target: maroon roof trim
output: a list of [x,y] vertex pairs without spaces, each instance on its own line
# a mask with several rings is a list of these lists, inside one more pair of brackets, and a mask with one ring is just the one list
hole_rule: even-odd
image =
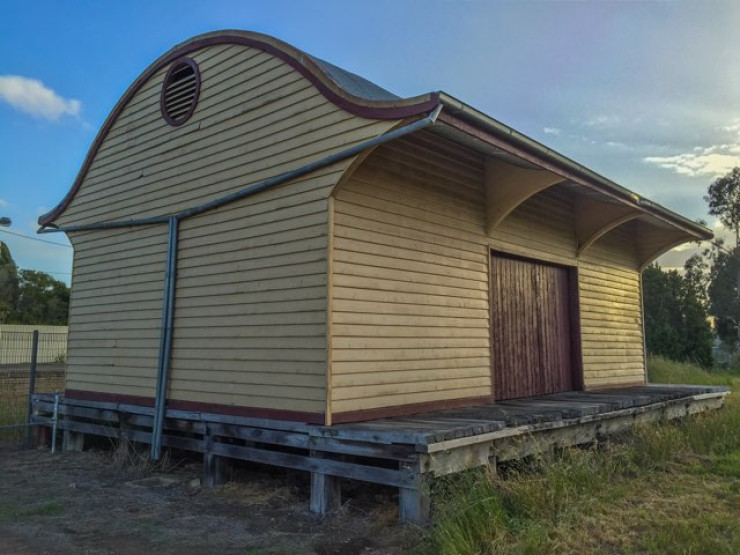
[[[324,425],[325,416],[323,413],[319,413],[239,406],[168,399],[166,405],[170,409],[236,416],[252,417],[294,422]],[[154,399],[149,397],[78,390],[72,389],[65,389],[65,397],[85,401],[99,401],[147,407],[154,407]]]
[[196,38],[176,47],[165,54],[148,67],[131,85],[117,103],[103,124],[96,137],[71,188],[59,204],[49,212],[39,217],[38,222],[41,226],[50,224],[67,208],[79,189],[98,151],[110,130],[127,103],[152,76],[162,68],[184,56],[208,46],[223,44],[233,44],[256,48],[273,55],[282,60],[299,72],[313,84],[325,98],[340,108],[355,115],[370,119],[401,119],[428,112],[438,104],[438,93],[431,93],[417,97],[395,101],[372,101],[353,96],[342,89],[306,54],[281,41],[267,36],[249,33],[224,32]]

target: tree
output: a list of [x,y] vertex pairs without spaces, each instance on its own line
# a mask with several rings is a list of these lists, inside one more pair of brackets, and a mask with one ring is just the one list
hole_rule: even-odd
[[740,318],[740,259],[740,246],[730,251],[724,248],[722,240],[717,240],[712,244],[711,248],[705,251],[710,261],[709,283],[708,287],[709,311],[715,318],[718,337],[729,346],[734,349],[737,343]]
[[708,310],[709,304],[708,289],[710,282],[708,271],[709,266],[702,255],[696,254],[687,259],[684,265],[684,281],[690,295],[696,298],[696,299],[705,310]]
[[66,284],[43,272],[25,269],[20,271],[19,292],[13,316],[13,323],[28,324],[66,325],[68,320],[69,298],[69,289]]
[[705,367],[712,366],[712,332],[708,321],[705,264],[701,257],[697,256],[688,259],[683,275],[676,270],[664,271],[655,263],[643,271],[643,290],[646,344],[648,352],[679,361],[693,361]]
[[700,255],[694,255],[685,262],[680,301],[682,306],[683,318],[683,345],[684,353],[687,359],[694,360],[704,367],[711,367],[713,363],[712,347],[713,335],[708,312],[709,307],[707,265]]
[[644,270],[642,278],[646,345],[648,352],[666,357],[673,360],[681,360],[680,331],[680,316],[676,301],[678,287],[676,274],[663,272],[657,264],[653,264]]
[[17,267],[6,244],[0,241],[0,323],[6,323],[11,319],[13,310],[17,300],[19,287]]
[[709,205],[709,214],[717,216],[722,224],[728,229],[734,232],[735,238],[735,247],[740,246],[740,167],[735,167],[730,172],[711,183],[708,190],[708,195],[704,197]]

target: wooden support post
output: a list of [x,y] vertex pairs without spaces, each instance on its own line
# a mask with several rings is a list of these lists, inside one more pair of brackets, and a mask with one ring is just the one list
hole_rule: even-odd
[[418,463],[401,462],[400,465],[401,472],[408,472],[418,474],[417,486],[412,488],[402,487],[399,488],[399,522],[421,525],[425,525],[429,523],[430,509],[429,474],[421,473]]
[[204,453],[203,458],[203,470],[202,485],[206,488],[211,488],[222,484],[230,480],[231,476],[231,464],[228,458],[211,453]]
[[422,525],[426,525],[429,521],[430,507],[430,499],[427,482],[425,479],[419,488],[399,488],[399,522]]
[[203,457],[203,467],[202,486],[205,488],[212,488],[222,484],[230,480],[231,476],[231,461],[227,458],[210,452],[210,447],[213,441],[213,435],[211,425],[207,425],[205,432],[206,448]]
[[47,426],[36,426],[36,437],[35,441],[37,446],[48,446],[51,441],[51,428]]
[[[316,472],[311,472],[310,511],[320,515],[325,515],[341,506],[341,488],[339,478],[327,474]],[[323,458],[323,453],[311,450],[311,457],[317,459]]]
[[64,430],[63,435],[63,451],[70,451],[81,452],[84,448],[84,444],[85,434],[80,432],[75,432],[68,430]]
[[545,444],[547,445],[540,444],[541,454],[540,454],[542,462],[549,464],[553,463],[556,459],[555,450],[554,445],[550,444]]
[[489,456],[488,471],[491,476],[497,476],[498,474],[498,459],[497,455],[493,455]]
[[84,442],[85,434],[79,432],[75,432],[68,430],[64,430],[63,435],[62,447],[64,451],[72,451],[79,452],[83,451],[84,447]]

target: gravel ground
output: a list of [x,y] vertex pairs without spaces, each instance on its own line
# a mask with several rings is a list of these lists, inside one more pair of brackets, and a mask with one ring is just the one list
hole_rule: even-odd
[[169,465],[166,472],[151,469],[128,450],[91,450],[80,453],[65,452],[51,455],[47,449],[20,450],[0,446],[0,553],[78,553],[95,554],[156,552],[162,554],[176,553],[319,554],[403,554],[418,537],[418,530],[396,526],[397,513],[393,490],[359,483],[346,483],[344,505],[334,514],[322,520],[308,511],[309,482],[307,474],[246,465],[237,469],[234,481],[208,491],[199,486],[200,463],[185,458]]

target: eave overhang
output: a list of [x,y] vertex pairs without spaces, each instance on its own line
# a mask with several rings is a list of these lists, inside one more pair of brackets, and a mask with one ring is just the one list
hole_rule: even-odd
[[[439,101],[444,106],[436,127],[447,136],[459,140],[465,135],[470,139],[487,145],[534,168],[543,169],[560,176],[565,180],[600,193],[607,199],[631,208],[639,214],[645,214],[664,222],[676,229],[685,232],[688,241],[701,241],[713,238],[713,233],[708,228],[639,195],[496,120],[443,92],[439,92]],[[447,126],[447,131],[438,128]]]

